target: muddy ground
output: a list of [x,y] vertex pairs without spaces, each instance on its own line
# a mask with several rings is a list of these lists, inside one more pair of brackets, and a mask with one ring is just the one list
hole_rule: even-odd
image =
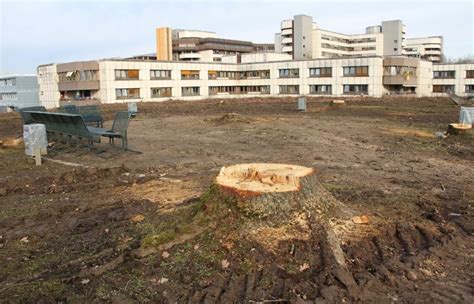
[[[84,147],[53,143],[48,152],[48,158],[80,165],[74,166],[48,161],[38,168],[26,158],[21,147],[0,150],[0,302],[17,303],[151,302],[156,303],[254,303],[258,302],[335,303],[348,302],[391,303],[473,303],[474,225],[472,210],[474,201],[474,139],[472,135],[437,138],[433,133],[446,130],[449,123],[458,121],[459,108],[446,99],[355,99],[342,106],[333,106],[325,99],[309,99],[307,113],[297,112],[295,99],[266,99],[149,103],[139,105],[139,115],[131,121],[129,129],[129,148],[143,153],[113,151],[103,142],[91,151]],[[222,166],[249,162],[276,162],[315,167],[322,186],[356,214],[368,216],[368,223],[351,225],[340,231],[340,243],[346,266],[340,267],[329,247],[326,233],[317,222],[295,223],[290,228],[262,227],[254,231],[242,230],[242,222],[247,220],[229,205],[217,213],[205,206],[213,179]],[[0,114],[0,139],[21,135],[21,122],[17,113]],[[101,107],[110,126],[115,112],[127,108],[121,104]]]

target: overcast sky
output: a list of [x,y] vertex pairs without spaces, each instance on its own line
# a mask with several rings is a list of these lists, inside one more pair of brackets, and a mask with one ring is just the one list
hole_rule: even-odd
[[366,26],[377,25],[383,20],[401,19],[407,26],[407,37],[443,35],[445,44],[444,50],[447,57],[463,57],[474,53],[474,39],[473,0],[451,1],[404,1],[315,1],[265,1],[261,0],[245,1],[119,1],[82,1],[0,0],[0,74],[11,73],[36,73],[36,67],[41,64],[125,56],[155,52],[154,28],[159,26],[214,31],[222,38],[249,40],[255,42],[273,42],[274,33],[279,31],[280,20],[288,19],[297,14],[310,15],[323,29],[350,34],[364,33]]

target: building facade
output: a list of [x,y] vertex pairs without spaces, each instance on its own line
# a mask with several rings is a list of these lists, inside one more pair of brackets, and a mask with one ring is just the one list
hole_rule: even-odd
[[65,102],[85,103],[90,102],[112,103],[132,101],[162,101],[172,99],[182,99],[186,100],[210,98],[230,98],[252,96],[293,96],[304,95],[341,97],[358,96],[381,97],[388,94],[407,94],[413,96],[433,96],[433,64],[429,61],[399,56],[395,57],[369,56],[357,57],[296,60],[268,61],[240,63],[163,61],[147,60],[128,60],[110,59],[94,61],[44,65],[38,67],[38,79],[40,86],[40,99],[42,104],[49,108],[56,107]]
[[415,38],[407,39],[406,42],[405,53],[407,56],[425,59],[431,61],[435,63],[439,63],[443,61],[443,36],[433,36],[431,37],[419,38]]
[[274,51],[274,44],[259,44],[246,41],[219,38],[215,32],[177,29],[172,30],[169,28],[156,28],[156,59],[162,61],[190,61],[213,62],[221,62],[224,56],[264,52]]
[[40,103],[38,92],[38,83],[36,75],[12,75],[8,76],[0,76],[0,112],[3,112],[13,108],[19,108],[31,106],[38,106]]
[[433,64],[433,80],[432,78],[433,87],[432,96],[446,96],[447,93],[453,93],[461,97],[474,96],[474,63],[469,64]]
[[432,37],[407,39],[406,36],[407,27],[399,20],[384,21],[379,25],[367,27],[364,34],[351,35],[329,31],[320,28],[318,24],[314,22],[312,16],[301,15],[297,15],[292,19],[281,21],[280,28],[280,32],[274,35],[275,52],[279,52],[289,54],[295,59],[335,58],[351,56],[355,57],[366,56],[410,56],[424,59],[436,62],[440,62],[442,55],[442,37]]
[[172,32],[170,28],[166,27],[161,27],[163,28],[157,28],[156,31],[156,58],[157,60],[168,61],[172,60]]

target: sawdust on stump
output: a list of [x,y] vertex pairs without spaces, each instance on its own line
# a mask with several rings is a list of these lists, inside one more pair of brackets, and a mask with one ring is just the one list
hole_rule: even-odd
[[460,135],[467,134],[472,130],[472,126],[467,124],[453,123],[448,126],[448,133],[454,135]]
[[333,198],[331,194],[323,188],[317,180],[317,175],[315,169],[296,165],[282,164],[253,163],[251,164],[241,164],[222,168],[215,180],[216,189],[221,195],[226,197],[245,215],[264,220],[284,222],[291,218],[293,214],[306,214],[308,218],[314,216],[333,217],[344,217],[349,215],[343,204]]
[[233,222],[239,222],[238,226],[233,227],[229,234],[235,234],[235,241],[242,241],[245,237],[257,242],[270,251],[278,247],[280,243],[289,240],[296,240],[307,241],[314,237],[317,230],[318,237],[323,235],[335,261],[341,266],[345,267],[345,258],[340,246],[340,240],[338,236],[337,223],[352,223],[350,219],[354,215],[349,208],[336,199],[318,182],[316,169],[286,164],[274,164],[252,163],[223,167],[216,178],[212,187],[203,199],[203,207],[206,213],[218,222],[220,226],[229,225]]

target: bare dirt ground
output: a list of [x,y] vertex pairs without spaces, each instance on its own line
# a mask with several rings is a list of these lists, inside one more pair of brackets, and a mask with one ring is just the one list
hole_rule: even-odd
[[[54,144],[47,157],[86,166],[74,167],[48,161],[38,168],[26,159],[22,148],[0,149],[0,302],[37,303],[68,302],[241,303],[269,302],[324,303],[358,302],[381,303],[473,303],[474,223],[472,211],[474,200],[474,136],[470,135],[437,138],[433,132],[446,130],[449,123],[458,121],[459,109],[447,99],[353,99],[344,106],[332,106],[324,99],[309,99],[307,113],[297,112],[295,99],[261,99],[184,102],[147,103],[139,105],[140,114],[129,125],[129,146],[144,153],[111,151],[104,143],[98,146],[108,151],[98,154],[85,148]],[[335,198],[359,215],[367,215],[369,223],[349,225],[340,231],[341,246],[347,268],[340,270],[328,247],[327,239],[317,223],[296,223],[288,229],[264,228],[241,232],[241,217],[230,205],[216,214],[204,204],[213,180],[222,166],[250,162],[288,163],[316,168],[320,183]],[[21,134],[21,122],[18,114],[2,114],[0,118],[0,139]],[[116,111],[125,105],[109,105],[102,108],[109,126]]]

